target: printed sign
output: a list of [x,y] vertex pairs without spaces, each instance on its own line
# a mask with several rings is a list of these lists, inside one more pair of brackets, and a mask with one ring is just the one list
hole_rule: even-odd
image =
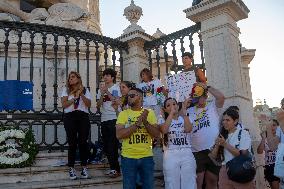
[[1,91],[0,96],[0,111],[7,110],[32,110],[33,108],[33,83],[28,81],[8,80],[4,81],[0,81],[0,87]]

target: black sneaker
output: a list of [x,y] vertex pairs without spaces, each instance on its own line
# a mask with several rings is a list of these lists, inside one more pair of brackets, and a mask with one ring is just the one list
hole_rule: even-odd
[[85,179],[89,178],[89,177],[88,173],[87,168],[83,168],[81,172],[81,178]]
[[69,177],[72,181],[73,180],[77,179],[76,172],[75,174],[75,169],[73,168],[69,168]]

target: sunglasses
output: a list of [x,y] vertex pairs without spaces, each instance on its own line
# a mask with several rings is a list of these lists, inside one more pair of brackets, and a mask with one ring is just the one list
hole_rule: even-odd
[[128,97],[133,98],[136,96],[140,96],[137,94],[128,94]]

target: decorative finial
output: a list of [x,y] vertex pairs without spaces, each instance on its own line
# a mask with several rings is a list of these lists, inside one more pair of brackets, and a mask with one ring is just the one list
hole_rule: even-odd
[[161,38],[159,37],[166,35],[162,32],[161,31],[158,27],[156,31],[152,36],[155,38]]
[[142,32],[146,31],[142,29],[141,26],[137,25],[137,21],[138,22],[140,18],[143,14],[142,8],[136,5],[135,6],[134,0],[131,0],[131,4],[127,7],[124,10],[124,14],[123,14],[128,20],[131,24],[128,28],[124,30],[124,33],[127,33],[135,30],[144,31]]

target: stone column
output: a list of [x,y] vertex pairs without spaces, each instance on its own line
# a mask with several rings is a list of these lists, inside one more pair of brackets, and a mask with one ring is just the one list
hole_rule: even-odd
[[219,89],[225,94],[226,98],[225,108],[232,104],[240,106],[240,114],[241,120],[252,133],[254,138],[255,128],[254,123],[252,118],[253,112],[252,104],[248,103],[252,98],[250,92],[248,93],[241,62],[241,52],[239,38],[240,29],[237,26],[237,21],[247,18],[249,10],[242,1],[230,0],[210,0],[204,1],[197,5],[185,10],[186,16],[194,22],[201,22],[201,32],[204,44],[205,55],[207,75],[209,85],[211,85]]
[[129,46],[129,52],[123,54],[123,80],[127,81],[131,81],[135,83],[139,83],[140,81],[140,76],[139,74],[142,69],[147,67],[149,66],[148,62],[148,58],[143,48],[145,43],[148,39],[149,41],[151,36],[150,36],[144,33],[141,33],[138,31],[128,35],[122,35],[119,39],[124,42],[127,42]]
[[[186,17],[195,22],[201,22],[201,32],[204,45],[206,72],[209,84],[215,87],[223,92],[226,98],[224,109],[231,105],[237,105],[240,109],[240,120],[246,128],[250,130],[250,134],[253,142],[254,151],[256,151],[256,147],[259,139],[259,129],[256,125],[253,116],[253,106],[248,72],[241,60],[241,52],[239,38],[240,30],[237,25],[237,21],[244,19],[248,17],[249,10],[241,0],[204,0],[199,4],[184,10]],[[259,176],[263,170],[262,168],[258,169],[257,182],[257,188],[260,189],[264,188],[263,182],[264,178]]]

